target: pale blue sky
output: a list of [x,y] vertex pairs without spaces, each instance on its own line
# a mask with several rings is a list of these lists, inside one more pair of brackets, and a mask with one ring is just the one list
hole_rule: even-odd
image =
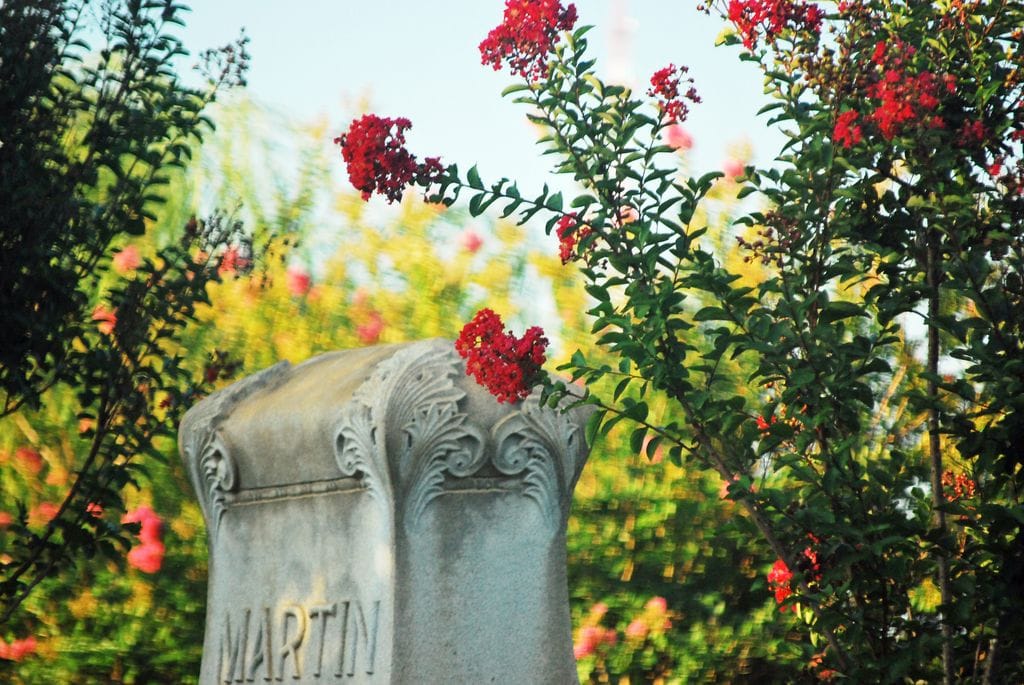
[[[410,148],[420,156],[438,155],[465,168],[476,162],[486,180],[502,175],[518,179],[524,191],[543,183],[550,160],[539,155],[522,107],[500,97],[502,88],[512,82],[511,77],[481,65],[477,45],[501,19],[504,3],[500,0],[463,0],[459,2],[314,0],[194,0],[183,37],[191,52],[228,42],[244,26],[251,39],[250,93],[259,101],[298,121],[325,114],[338,133],[357,112],[354,104],[364,95],[378,114],[411,118]],[[730,154],[730,145],[745,139],[752,143],[758,160],[763,162],[781,138],[767,132],[755,113],[764,102],[760,75],[751,65],[739,62],[735,48],[712,47],[723,23],[695,10],[696,0],[585,0],[576,3],[581,23],[594,24],[590,45],[603,77],[629,70],[643,90],[651,72],[671,62],[688,65],[705,103],[695,108],[686,126],[695,140],[691,168],[695,173],[718,168]]]

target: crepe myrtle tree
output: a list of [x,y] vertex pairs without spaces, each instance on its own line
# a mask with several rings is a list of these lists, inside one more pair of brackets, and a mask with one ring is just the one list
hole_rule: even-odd
[[[518,80],[503,92],[529,108],[528,118],[545,130],[540,144],[581,187],[571,202],[547,189],[527,197],[507,178],[485,184],[474,166],[466,173],[433,157],[419,161],[403,144],[410,121],[365,115],[338,139],[354,186],[398,200],[404,187],[419,186],[428,200],[449,205],[466,198],[474,216],[493,206],[522,223],[539,216],[557,237],[563,262],[576,264],[592,299],[593,335],[619,365],[595,365],[578,352],[560,370],[589,385],[612,376],[619,381],[608,396],[586,395],[597,408],[587,432],[590,440],[624,419],[633,422],[633,448],[666,449],[674,460],[717,472],[746,514],[747,532],[766,541],[775,557],[764,562],[765,584],[783,611],[796,611],[807,634],[807,653],[817,678],[866,682],[941,681],[1010,682],[1024,679],[1024,507],[1024,238],[1024,6],[1014,2],[946,2],[723,0],[695,8],[721,17],[729,28],[722,42],[763,73],[770,102],[762,111],[787,140],[768,169],[747,168],[739,181],[752,211],[736,220],[730,234],[751,272],[727,267],[703,200],[721,175],[682,176],[662,138],[700,99],[683,67],[670,65],[654,73],[645,94],[603,82],[586,52],[588,27],[576,27],[576,9],[553,0],[507,0],[503,20],[480,44],[483,64],[508,69]],[[536,384],[554,402],[566,386],[539,373],[547,341],[536,327],[519,340],[485,309],[467,326],[457,344],[469,370],[502,401],[518,401]],[[647,402],[654,392],[668,397],[673,411],[655,417]]]
[[[155,229],[164,185],[188,162],[193,147],[210,124],[203,111],[222,89],[242,83],[248,60],[245,39],[199,56],[206,83],[197,89],[182,84],[174,70],[175,60],[187,53],[172,32],[186,9],[170,0],[120,0],[97,4],[68,0],[13,0],[0,4],[0,266],[0,420],[16,424],[46,403],[74,395],[78,424],[68,448],[74,452],[73,475],[62,500],[35,520],[13,486],[0,491],[0,624],[8,624],[28,595],[42,582],[93,556],[122,560],[140,523],[123,519],[123,488],[136,481],[143,457],[161,458],[184,406],[233,366],[215,353],[204,370],[183,366],[176,341],[206,295],[207,284],[221,277],[225,263],[253,265],[251,240],[236,222],[222,214],[177,226],[146,255],[130,239]],[[23,447],[15,453],[40,460],[35,447]]]

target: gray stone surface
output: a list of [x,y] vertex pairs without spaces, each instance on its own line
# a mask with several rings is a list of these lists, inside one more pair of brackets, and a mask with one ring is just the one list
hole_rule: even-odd
[[587,455],[583,437],[584,408],[565,413],[540,408],[535,397],[513,405],[500,405],[468,376],[450,341],[430,341],[328,353],[296,366],[281,363],[212,395],[189,410],[180,428],[181,452],[208,524],[210,575],[201,683],[235,682],[469,684],[576,683],[566,582],[565,527],[572,491]]

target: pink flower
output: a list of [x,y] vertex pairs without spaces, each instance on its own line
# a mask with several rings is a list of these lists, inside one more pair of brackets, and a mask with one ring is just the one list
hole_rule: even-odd
[[603,631],[600,627],[594,626],[584,626],[579,632],[579,637],[578,641],[574,646],[574,655],[577,660],[594,653],[597,646],[601,643],[603,636]]
[[117,321],[116,309],[112,310],[107,309],[104,305],[97,305],[92,312],[92,320],[97,322],[97,328],[99,332],[105,335],[112,334],[116,327]]
[[123,275],[131,272],[138,268],[141,264],[141,257],[138,248],[133,245],[128,245],[116,254],[112,259],[113,268],[119,273]]
[[559,40],[559,31],[571,31],[577,19],[575,6],[571,4],[565,9],[558,0],[507,0],[502,23],[490,32],[479,46],[482,63],[498,71],[506,61],[511,72],[533,82],[548,75],[548,57]]
[[664,129],[664,138],[666,144],[678,151],[689,151],[693,146],[693,140],[690,134],[679,124],[672,124]]
[[141,544],[133,547],[127,556],[127,560],[130,565],[145,573],[155,573],[161,568],[165,552],[165,548],[162,541],[163,521],[150,507],[143,505],[125,515],[122,519],[122,523],[140,523],[140,529],[138,535]]
[[346,133],[334,139],[341,149],[351,183],[361,194],[363,200],[368,200],[373,193],[384,195],[390,203],[400,199],[405,188],[413,184],[425,186],[437,180],[443,172],[439,158],[427,158],[421,165],[405,147],[405,131],[412,127],[408,118],[384,118],[370,113],[353,121]]
[[248,257],[244,256],[238,246],[231,245],[227,248],[222,255],[218,267],[218,274],[222,276],[229,275],[239,272],[243,272],[251,268],[252,264],[252,260]]
[[664,447],[660,444],[656,447],[653,454],[649,454],[649,445],[655,435],[649,434],[645,436],[640,452],[642,455],[646,455],[652,464],[660,463],[663,459],[664,455]]
[[308,272],[300,266],[291,266],[286,273],[286,285],[291,295],[297,297],[301,297],[307,294],[311,287],[311,278]]
[[660,596],[655,596],[649,600],[645,605],[645,610],[653,613],[659,615],[663,614],[667,612],[667,602],[665,598]]
[[128,513],[122,518],[122,523],[140,523],[139,539],[144,543],[159,543],[162,539],[163,522],[160,516],[153,511],[149,506],[143,505]]
[[86,513],[94,518],[100,518],[103,516],[104,510],[103,506],[95,502],[89,502],[86,508]]
[[15,453],[17,460],[22,463],[29,472],[33,475],[38,474],[42,468],[43,464],[42,458],[39,452],[29,447],[19,447]]
[[628,638],[638,640],[644,639],[647,635],[649,631],[649,625],[641,618],[636,618],[629,624],[625,630],[625,633]]
[[743,162],[734,158],[728,158],[723,163],[722,169],[728,179],[734,180],[744,173],[744,166]]
[[366,321],[356,327],[356,335],[363,344],[370,345],[378,342],[380,335],[385,327],[385,323],[381,315],[375,311],[371,311]]
[[14,517],[8,512],[4,511],[0,511],[0,530],[5,529],[14,521]]
[[471,254],[475,254],[479,250],[483,243],[482,239],[472,228],[466,228],[460,236],[460,243],[463,249],[464,249]]
[[15,640],[8,644],[0,639],[0,658],[17,662],[36,652],[37,648],[37,642],[35,636],[30,636],[26,638]]
[[603,602],[598,602],[591,607],[590,614],[591,617],[599,620],[603,615],[607,613],[608,609],[608,605]]
[[59,505],[49,502],[42,502],[28,512],[28,517],[30,522],[34,525],[39,525],[47,523],[55,518],[60,509]]
[[165,548],[162,542],[157,541],[155,542],[146,542],[131,549],[127,556],[127,560],[130,565],[145,573],[150,574],[156,573],[161,568],[165,552]]

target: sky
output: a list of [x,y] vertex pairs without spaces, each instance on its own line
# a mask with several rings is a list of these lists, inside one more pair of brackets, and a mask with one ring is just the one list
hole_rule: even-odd
[[[517,179],[525,193],[549,179],[550,158],[542,157],[522,107],[499,95],[513,77],[480,64],[478,44],[501,20],[504,3],[499,0],[428,2],[421,0],[379,0],[370,3],[347,0],[194,0],[181,36],[192,53],[230,42],[243,27],[251,40],[249,48],[252,57],[247,89],[254,99],[287,119],[299,122],[326,116],[334,133],[339,135],[359,112],[359,103],[365,100],[381,116],[406,116],[414,125],[408,135],[409,148],[419,156],[438,156],[465,169],[476,162],[485,181],[504,176]],[[760,74],[752,65],[740,62],[737,48],[713,46],[723,23],[696,10],[696,0],[583,0],[576,3],[580,24],[594,25],[590,43],[601,77],[646,89],[650,74],[669,63],[689,66],[704,103],[694,108],[685,126],[694,140],[688,167],[695,173],[718,169],[745,143],[752,147],[755,161],[766,162],[781,140],[777,133],[769,133],[756,113],[765,102]]]

